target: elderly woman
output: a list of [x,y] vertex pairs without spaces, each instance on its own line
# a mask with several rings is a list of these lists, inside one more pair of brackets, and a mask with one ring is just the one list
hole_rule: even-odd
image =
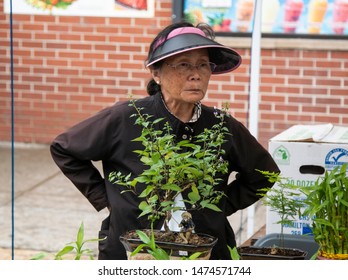
[[[103,221],[99,237],[108,237],[99,243],[99,259],[126,259],[126,253],[118,237],[128,230],[148,227],[149,223],[145,217],[139,218],[138,197],[128,192],[126,196],[114,185],[108,179],[110,173],[116,170],[126,174],[132,173],[135,177],[142,172],[144,167],[137,156],[133,151],[137,148],[132,140],[140,135],[142,129],[137,127],[129,117],[134,114],[134,108],[130,107],[128,102],[119,102],[74,126],[57,137],[51,145],[51,153],[54,160],[62,171],[98,211],[107,207],[111,214]],[[209,26],[200,24],[196,27],[188,23],[177,23],[169,26],[160,32],[151,44],[146,65],[152,76],[147,87],[148,97],[137,100],[137,106],[144,108],[144,112],[158,118],[166,118],[178,139],[192,139],[207,127],[211,127],[216,120],[215,110],[201,103],[206,94],[211,75],[222,74],[235,70],[241,64],[241,57],[236,51],[213,40],[213,32]],[[226,217],[253,204],[259,199],[258,190],[271,185],[256,169],[278,172],[280,171],[270,155],[239,121],[230,116],[225,122],[230,134],[224,146],[226,153],[225,157],[229,162],[229,173],[236,172],[236,179],[229,183],[227,176],[221,185],[226,195],[221,208],[223,212],[205,211],[192,211],[192,221],[195,225],[195,231],[219,237],[211,255],[211,259],[231,259],[227,245],[233,248],[236,244],[234,233]],[[104,177],[95,168],[91,161],[102,161]]]

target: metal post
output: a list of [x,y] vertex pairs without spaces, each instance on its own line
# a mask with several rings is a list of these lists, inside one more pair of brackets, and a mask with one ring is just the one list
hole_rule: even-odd
[[[252,134],[256,139],[258,136],[258,125],[259,87],[260,57],[261,53],[260,48],[262,18],[261,20],[262,0],[255,0],[254,13],[254,17],[252,33],[251,61],[250,80],[249,111],[249,129]],[[254,204],[248,208],[247,232],[248,238],[254,233],[254,219],[255,209]]]

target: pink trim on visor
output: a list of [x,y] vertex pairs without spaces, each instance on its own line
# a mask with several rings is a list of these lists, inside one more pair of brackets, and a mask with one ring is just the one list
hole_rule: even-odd
[[175,29],[168,34],[167,38],[164,38],[160,40],[158,40],[153,49],[154,52],[158,47],[160,45],[166,41],[170,39],[179,35],[186,34],[197,34],[203,37],[206,37],[205,33],[201,30],[197,28],[193,27],[183,27]]

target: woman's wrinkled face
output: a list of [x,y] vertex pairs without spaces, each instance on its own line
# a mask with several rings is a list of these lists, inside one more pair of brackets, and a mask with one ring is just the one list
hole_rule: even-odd
[[[159,82],[165,101],[170,104],[175,103],[178,105],[181,103],[188,103],[193,104],[203,99],[206,93],[211,75],[211,71],[209,65],[209,58],[207,49],[199,49],[197,50],[188,51],[169,58],[165,60],[160,69],[152,70],[152,75],[156,82]],[[200,66],[201,67],[195,67],[193,66]]]

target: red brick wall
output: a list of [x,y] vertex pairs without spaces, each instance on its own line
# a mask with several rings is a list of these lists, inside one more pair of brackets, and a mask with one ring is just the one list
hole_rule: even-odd
[[[14,86],[15,142],[49,143],[58,133],[116,101],[127,98],[128,93],[138,96],[146,95],[145,88],[149,76],[143,65],[150,41],[160,29],[171,22],[171,0],[156,1],[155,17],[150,19],[134,18],[116,18],[22,15],[13,15],[14,55]],[[263,48],[261,63],[259,122],[259,139],[266,147],[268,139],[293,124],[331,122],[338,125],[348,125],[348,50],[320,50],[285,48]],[[231,113],[247,125],[249,80],[250,47],[237,47],[243,58],[243,65],[236,71],[231,74],[213,77],[205,103],[220,106],[222,101],[230,101]],[[9,15],[3,13],[3,0],[0,1],[0,141],[11,141],[11,104]]]

